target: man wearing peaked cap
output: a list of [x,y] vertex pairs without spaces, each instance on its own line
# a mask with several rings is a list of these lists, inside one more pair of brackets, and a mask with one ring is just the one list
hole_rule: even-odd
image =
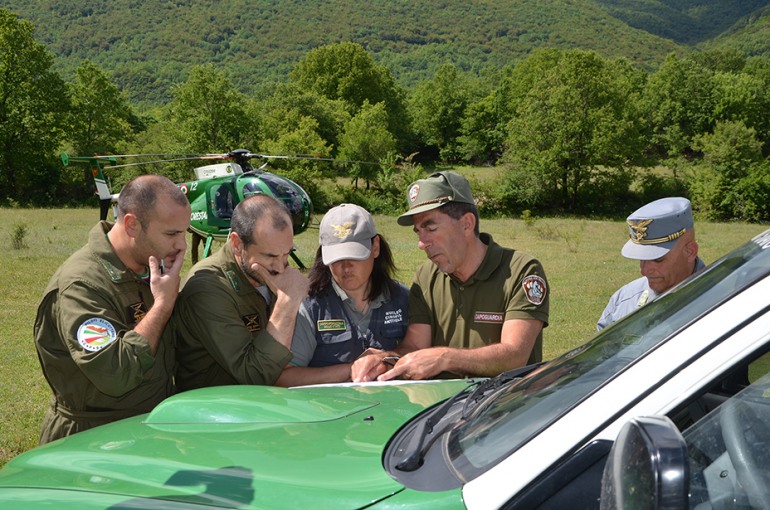
[[409,323],[405,340],[390,354],[401,357],[392,369],[377,360],[385,354],[361,357],[353,367],[353,379],[363,381],[377,377],[380,381],[398,378],[415,379],[467,376],[493,376],[507,370],[540,361],[542,357],[542,330],[548,324],[549,292],[544,270],[537,260],[523,252],[498,245],[489,234],[479,232],[479,218],[468,181],[457,173],[444,170],[414,182],[407,189],[408,210],[397,219],[400,226],[412,226],[418,237],[418,247],[426,253],[428,260],[417,269],[409,296]]
[[404,337],[407,326],[408,288],[391,278],[394,268],[392,254],[386,240],[377,232],[372,215],[362,207],[352,204],[342,204],[329,210],[321,220],[319,231],[319,248],[309,274],[309,293],[299,309],[291,347],[293,358],[283,371],[276,384],[280,386],[292,386],[350,381],[352,363],[368,349],[379,351],[393,350]]
[[407,193],[408,211],[398,217],[397,222],[402,226],[413,226],[413,215],[429,211],[450,202],[461,203],[475,205],[468,181],[462,175],[449,171],[433,173],[429,178],[416,181],[408,189]]
[[654,201],[642,207],[630,215],[627,219],[630,237],[621,250],[621,254],[626,258],[639,260],[642,277],[629,283],[614,293],[597,323],[597,327],[599,331],[644,305],[705,266],[703,262],[698,256],[698,245],[695,239],[694,225],[690,201],[679,197],[670,197]]

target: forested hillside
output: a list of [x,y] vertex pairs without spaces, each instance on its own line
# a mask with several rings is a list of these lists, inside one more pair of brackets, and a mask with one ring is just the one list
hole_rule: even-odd
[[705,42],[701,47],[708,48],[733,49],[752,56],[770,56],[770,7],[766,6],[741,19],[728,30],[711,40]]
[[727,29],[732,23],[768,1],[708,1],[695,13],[673,5],[693,2],[613,0],[483,0],[471,2],[464,0],[395,0],[366,2],[359,0],[229,0],[151,0],[0,0],[0,4],[34,24],[36,38],[56,56],[55,66],[67,80],[85,57],[106,70],[135,104],[159,104],[170,100],[170,85],[186,81],[191,65],[212,62],[227,69],[237,88],[245,93],[256,93],[262,84],[286,80],[286,75],[310,48],[348,40],[362,45],[381,64],[386,65],[401,84],[408,87],[434,75],[439,65],[450,62],[462,70],[479,73],[519,61],[537,47],[592,49],[607,57],[624,56],[648,69],[658,66],[670,51],[687,51],[682,45],[699,41],[714,31]]
[[676,42],[685,45],[693,45],[707,41],[718,36],[769,3],[765,0],[719,0],[715,1],[679,0],[646,0],[642,1],[616,0],[595,0],[606,8],[607,12],[631,26]]
[[[89,1],[0,0],[0,181],[0,206],[80,204],[91,195],[91,173],[63,170],[57,155],[62,149],[74,154],[182,154],[222,152],[242,147],[275,156],[321,154],[337,162],[274,157],[269,164],[304,186],[318,208],[342,201],[358,203],[377,213],[401,210],[404,187],[427,167],[470,164],[494,167],[498,177],[486,185],[475,185],[481,214],[561,213],[597,215],[625,213],[629,205],[672,194],[689,196],[697,213],[705,218],[770,221],[770,54],[768,47],[768,0],[649,0],[637,2],[616,0],[338,1],[263,0]],[[114,175],[117,188],[135,172],[161,172],[178,182],[188,178],[192,167],[176,163],[123,170]],[[349,177],[350,186],[319,184],[343,176]]]

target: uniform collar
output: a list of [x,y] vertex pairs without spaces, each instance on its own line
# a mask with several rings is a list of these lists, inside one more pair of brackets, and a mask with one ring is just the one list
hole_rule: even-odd
[[101,221],[93,227],[89,233],[89,245],[98,262],[101,269],[113,282],[118,283],[132,281],[141,280],[138,275],[126,267],[115,252],[107,236],[110,230],[114,227],[114,223],[105,221]]
[[264,300],[269,304],[273,299],[273,295],[265,285],[255,287],[245,274],[236,260],[229,241],[223,245],[223,247],[212,256],[212,262],[218,266],[221,267],[229,283],[237,294],[248,294],[254,292],[259,292],[263,297],[270,296]]
[[[331,280],[331,284],[334,291],[343,302],[350,302],[351,307],[355,308],[353,301],[341,287],[337,283],[332,277]],[[382,293],[370,301],[369,306],[369,310],[377,308],[384,302],[389,298],[389,292],[387,288]]]
[[453,276],[447,275],[455,282],[464,286],[470,285],[476,281],[484,281],[490,278],[493,273],[498,267],[502,259],[503,253],[503,248],[495,242],[490,234],[481,232],[478,237],[484,244],[488,246],[486,253],[480,265],[472,276],[466,282],[461,282]]
[[694,274],[705,268],[705,264],[700,257],[696,257],[696,261],[693,273]]

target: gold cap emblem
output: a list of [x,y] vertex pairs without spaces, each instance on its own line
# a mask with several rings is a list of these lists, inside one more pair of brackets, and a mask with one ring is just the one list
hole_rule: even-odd
[[347,222],[341,225],[333,224],[331,226],[334,230],[333,236],[340,239],[345,239],[353,234],[352,227],[356,224],[353,222]]
[[647,235],[647,227],[654,221],[651,219],[647,219],[645,220],[632,220],[627,222],[631,230],[631,240],[638,243],[643,240]]

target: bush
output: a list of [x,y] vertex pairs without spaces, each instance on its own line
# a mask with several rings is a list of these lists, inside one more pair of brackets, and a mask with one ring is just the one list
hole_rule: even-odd
[[20,223],[15,225],[11,233],[11,245],[13,249],[18,250],[22,249],[27,248],[26,239],[28,232],[26,225]]
[[593,214],[614,215],[619,211],[623,211],[623,215],[627,214],[628,203],[632,200],[631,185],[635,178],[635,172],[631,169],[621,168],[617,169],[608,169],[596,170],[589,181],[579,188],[577,211]]
[[491,194],[496,198],[496,202],[490,201],[489,207],[497,209],[497,214],[514,215],[526,209],[541,210],[548,207],[545,185],[533,172],[529,172],[518,166],[512,166],[504,175],[495,192]]
[[343,202],[359,204],[373,214],[399,215],[404,212],[406,204],[405,200],[407,188],[411,183],[423,177],[424,171],[421,165],[412,164],[409,158],[406,163],[399,165],[382,165],[377,173],[371,189],[367,190],[361,188],[357,189],[350,187],[337,186],[336,191],[341,197]]
[[645,173],[638,182],[638,193],[640,203],[648,203],[660,198],[678,196],[690,196],[684,181],[673,176],[664,176],[651,173]]

